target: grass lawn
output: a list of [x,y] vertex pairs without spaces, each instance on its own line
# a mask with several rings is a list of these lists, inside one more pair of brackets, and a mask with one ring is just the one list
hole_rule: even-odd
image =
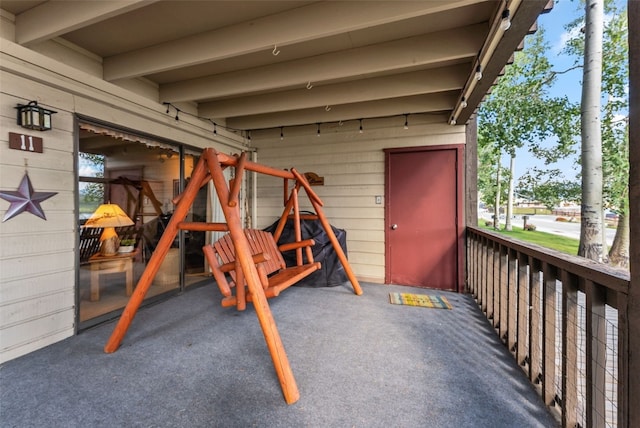
[[512,238],[536,244],[548,248],[554,249],[558,251],[573,255],[577,255],[579,243],[579,240],[539,231],[525,231],[521,228],[514,226],[512,231],[506,231],[502,229],[495,231],[492,226],[485,226],[484,219],[479,219],[479,227],[486,229],[508,236]]

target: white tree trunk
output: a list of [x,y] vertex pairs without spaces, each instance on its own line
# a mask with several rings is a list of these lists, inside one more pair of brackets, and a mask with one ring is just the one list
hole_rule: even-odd
[[587,0],[585,10],[585,44],[581,109],[582,165],[582,205],[580,241],[578,255],[600,262],[603,254],[602,237],[603,222],[602,213],[602,195],[603,179],[602,162],[601,111],[602,51],[603,29],[603,0]]
[[630,224],[629,219],[628,210],[626,207],[619,215],[618,224],[613,242],[609,254],[609,264],[620,268],[629,269],[629,255],[630,233]]
[[508,197],[506,214],[505,225],[505,230],[510,231],[512,230],[511,218],[513,217],[513,211],[514,189],[514,184],[515,162],[515,156],[511,154],[510,161],[510,176],[508,186]]

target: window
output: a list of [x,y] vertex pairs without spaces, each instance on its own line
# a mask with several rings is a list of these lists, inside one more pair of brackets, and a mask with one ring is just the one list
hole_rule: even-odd
[[[177,145],[85,122],[80,124],[78,159],[78,196],[79,258],[77,286],[79,301],[79,325],[82,329],[118,315],[126,304],[149,260],[173,212],[173,194],[185,180],[180,178],[181,170],[189,175],[197,158],[194,154],[181,155],[182,148]],[[146,302],[209,278],[205,264],[201,249],[205,241],[204,233],[191,233],[175,239],[145,297]],[[115,229],[120,239],[133,238],[136,242],[133,253],[119,253],[115,256],[103,256],[99,254],[101,229],[86,227],[86,221],[104,202],[118,205],[134,223],[134,225]],[[208,191],[205,187],[189,215],[193,217],[207,218]],[[179,270],[184,266],[184,274]]]

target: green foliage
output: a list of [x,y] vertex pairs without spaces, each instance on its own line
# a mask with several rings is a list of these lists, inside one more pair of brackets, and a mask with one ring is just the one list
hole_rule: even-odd
[[94,165],[97,172],[96,176],[100,177],[104,176],[103,172],[104,170],[105,156],[100,154],[95,154],[83,152],[79,152],[79,158],[85,160]]
[[[79,194],[81,206],[85,204],[93,206],[104,202],[104,184],[100,182],[91,182],[83,181],[80,183]],[[81,152],[79,154],[79,158],[81,162],[83,161],[93,173],[91,177],[104,178],[104,169],[105,159],[104,155],[100,155]]]
[[[479,145],[478,155],[480,168],[478,170],[478,186],[481,191],[480,199],[488,206],[493,206],[495,203],[497,188],[496,184],[497,168],[499,161],[499,152],[495,145],[487,144],[485,145]],[[502,167],[500,173],[502,182],[509,179],[510,171]],[[503,184],[500,189],[500,200],[506,200],[508,188]]]
[[581,196],[581,184],[577,181],[573,181],[562,178],[562,172],[556,169],[546,170],[541,170],[534,168],[526,172],[519,180],[518,188],[521,195],[526,197],[531,200],[540,202],[551,211],[563,201],[572,201],[579,203]]
[[603,107],[602,128],[603,160],[603,194],[606,206],[620,211],[628,205],[625,200],[627,196],[629,169],[628,125],[628,116],[622,116],[628,113],[628,97],[627,93],[629,84],[628,55],[628,35],[626,11],[620,11],[612,10],[613,14],[612,18],[605,27],[603,54],[603,92],[606,97]]
[[[628,23],[626,7],[619,8],[615,0],[605,0],[605,21],[603,38],[602,85],[602,114],[601,121],[602,143],[603,173],[603,195],[605,208],[620,210],[629,205],[626,203],[628,184],[629,167],[628,146],[628,95],[629,81],[628,58]],[[568,42],[564,52],[576,57],[576,63],[582,61],[584,53],[584,38],[581,31],[585,24],[583,16],[566,25],[566,29],[574,36]]]
[[[574,138],[578,133],[578,106],[569,102],[568,97],[549,97],[548,92],[549,85],[554,82],[556,75],[551,69],[551,65],[545,54],[548,48],[543,39],[544,29],[540,28],[535,34],[527,38],[525,49],[516,53],[514,63],[508,66],[505,73],[479,110],[478,117],[479,172],[478,185],[482,195],[482,201],[491,205],[495,199],[496,174],[501,154],[515,155],[517,149],[525,147],[535,156],[549,163],[553,162],[574,152]],[[501,171],[502,185],[506,192],[509,175]],[[540,144],[552,138],[556,143],[550,148]]]
[[104,185],[101,183],[86,183],[82,187],[80,191],[80,196],[81,202],[92,204],[100,203],[104,202]]

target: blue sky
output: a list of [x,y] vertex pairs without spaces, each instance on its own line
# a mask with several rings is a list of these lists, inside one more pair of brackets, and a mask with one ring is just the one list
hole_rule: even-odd
[[[569,36],[563,26],[583,14],[583,10],[577,1],[557,0],[552,11],[539,17],[538,24],[545,29],[545,38],[548,42],[551,49],[549,53],[549,58],[554,66],[554,70],[559,71],[568,69],[574,65],[574,58],[561,53],[565,42]],[[567,95],[571,101],[580,102],[581,90],[582,69],[575,69],[565,74],[559,75],[552,91],[552,95]]]
[[[551,12],[540,16],[538,20],[538,26],[544,28],[545,38],[550,48],[548,55],[555,71],[567,70],[574,65],[574,58],[567,56],[561,52],[568,35],[564,26],[583,13],[579,8],[579,1],[557,0]],[[549,168],[558,168],[564,171],[567,179],[573,179],[576,174],[572,171],[576,169],[576,156],[572,156],[546,168],[543,162],[536,159],[524,147],[516,155],[515,177],[517,187],[517,179],[525,173],[531,167],[536,166],[542,169]],[[559,75],[550,91],[550,96],[567,96],[571,102],[580,102],[581,92],[582,69],[579,68]],[[508,158],[504,158],[503,166],[509,167]]]
[[[543,27],[545,32],[545,38],[550,48],[548,55],[555,71],[561,71],[566,70],[574,65],[574,59],[562,53],[563,44],[569,36],[565,29],[565,25],[584,13],[582,3],[578,0],[557,0],[551,12],[540,16],[538,20],[539,27]],[[581,96],[582,69],[579,68],[558,76],[556,81],[550,91],[550,96],[567,96],[570,101],[579,103]],[[527,169],[533,166],[545,168],[543,162],[536,159],[524,149],[516,155],[516,180],[525,173]],[[578,155],[574,155],[546,168],[557,168],[563,170],[567,179],[574,179],[580,167],[575,164]],[[624,6],[625,0],[616,0],[617,4]],[[509,163],[506,158],[502,165],[508,167]],[[575,149],[579,151],[579,145]]]

